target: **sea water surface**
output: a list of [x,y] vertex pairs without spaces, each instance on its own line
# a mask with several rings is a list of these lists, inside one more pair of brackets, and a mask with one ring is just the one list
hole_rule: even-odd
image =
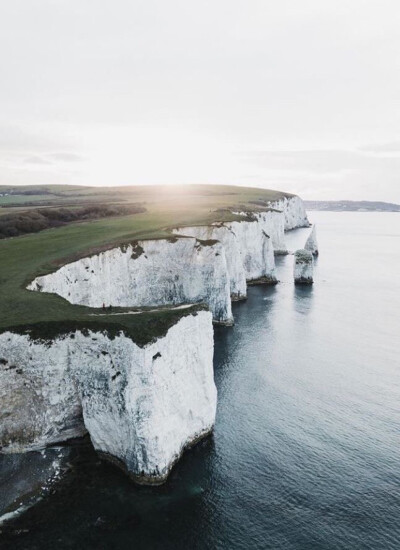
[[[295,288],[292,278],[293,255],[277,258],[279,284],[275,287],[250,287],[247,301],[234,304],[235,327],[215,330],[215,377],[219,395],[215,434],[185,454],[164,486],[156,488],[136,487],[121,472],[98,460],[89,445],[79,445],[67,451],[68,471],[37,504],[3,527],[2,548],[53,549],[282,549],[286,550],[339,549],[400,549],[400,341],[400,213],[347,213],[311,212],[310,217],[316,224],[321,253],[315,265],[315,284],[310,288]],[[303,246],[309,230],[301,228],[286,235],[290,251]],[[0,488],[12,493],[13,480],[4,471]]]

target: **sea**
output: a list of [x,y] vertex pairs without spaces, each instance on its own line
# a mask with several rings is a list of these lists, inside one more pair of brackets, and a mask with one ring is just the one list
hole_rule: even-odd
[[[277,257],[278,286],[250,286],[247,300],[233,304],[235,326],[215,328],[214,368],[219,397],[215,433],[184,454],[165,485],[158,487],[137,487],[116,468],[100,461],[87,441],[30,454],[0,457],[0,545],[1,549],[164,550],[174,549],[283,550],[400,550],[400,213],[358,212],[310,212],[310,220],[317,225],[320,254],[314,265],[314,286],[297,288],[293,283],[293,255]],[[287,233],[288,250],[302,249],[310,229],[300,229]]]

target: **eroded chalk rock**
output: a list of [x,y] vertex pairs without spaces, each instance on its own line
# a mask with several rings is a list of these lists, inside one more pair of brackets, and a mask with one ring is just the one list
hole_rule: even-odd
[[69,359],[70,353],[69,337],[50,343],[32,341],[29,335],[10,332],[3,332],[0,336],[0,445],[1,451],[20,452],[42,448],[53,443],[84,435],[86,430],[82,420],[82,409],[75,382],[71,376]]
[[268,210],[265,211],[254,213],[254,215],[265,232],[270,237],[275,255],[284,255],[288,253],[285,241],[285,213],[277,210]]
[[19,452],[42,448],[52,443],[89,433],[95,449],[105,457],[120,466],[139,483],[158,483],[164,480],[183,450],[211,431],[215,420],[217,394],[213,376],[213,333],[211,312],[199,311],[192,314],[184,316],[161,337],[141,347],[122,333],[111,337],[104,332],[78,331],[58,337],[51,341],[33,340],[28,332],[21,334],[6,332],[0,334],[0,399],[2,404],[0,414],[0,444],[2,452]]
[[270,283],[275,284],[277,281],[275,271],[274,251],[271,238],[256,219],[250,222],[235,221],[229,223],[230,229],[236,234],[238,240],[241,259],[244,269],[246,281],[250,283]]
[[174,229],[174,233],[194,237],[203,241],[216,240],[220,242],[224,249],[229,277],[231,299],[238,300],[246,298],[247,293],[246,276],[243,263],[241,256],[240,243],[236,234],[228,224],[213,224],[211,225],[195,226],[178,228]]
[[319,252],[317,239],[316,234],[316,228],[315,224],[314,224],[305,244],[305,250],[306,250],[310,251],[313,255],[314,256],[318,256]]
[[172,238],[140,241],[125,246],[112,249],[65,265],[53,273],[39,277],[28,285],[28,289],[59,294],[71,303],[96,307],[103,305],[145,307],[167,306],[191,303],[207,303],[212,312],[214,321],[225,324],[232,324],[233,320],[230,297],[230,284],[224,247],[219,241],[202,241],[192,238]]
[[298,195],[294,195],[292,196],[284,197],[278,200],[270,202],[271,207],[280,210],[284,213],[284,227],[285,231],[301,227],[309,227],[310,224],[307,215],[303,201]]
[[294,279],[296,284],[313,284],[313,256],[311,252],[304,249],[300,249],[295,252],[294,257]]
[[207,226],[195,226],[178,228],[174,230],[175,234],[192,236],[201,239],[214,239],[219,241],[224,248],[230,283],[230,291],[232,299],[239,300],[246,297],[246,281],[252,283],[260,282],[276,284],[274,253],[272,242],[259,220],[254,217],[250,222],[246,220],[212,224]]

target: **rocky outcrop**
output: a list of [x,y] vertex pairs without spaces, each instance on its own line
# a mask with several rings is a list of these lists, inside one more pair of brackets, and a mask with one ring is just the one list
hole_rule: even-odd
[[213,224],[206,226],[197,226],[177,228],[173,233],[209,240],[218,240],[224,248],[230,284],[230,292],[232,300],[239,300],[245,298],[247,293],[246,282],[257,283],[255,282],[276,283],[274,252],[272,241],[260,222],[254,218],[250,221],[246,221],[245,214],[243,221],[237,221]]
[[259,222],[255,220],[250,222],[233,221],[229,224],[232,230],[236,235],[238,240],[241,260],[244,269],[246,281],[253,283],[277,283],[275,271],[274,251],[272,241]]
[[305,250],[307,250],[312,253],[313,256],[318,256],[319,252],[318,248],[318,244],[316,234],[316,228],[315,224],[314,224],[305,244]]
[[246,297],[246,277],[241,259],[239,243],[236,235],[229,225],[220,223],[222,224],[214,224],[206,226],[198,226],[178,228],[174,230],[174,234],[187,235],[205,241],[216,240],[220,242],[224,249],[230,285],[230,294],[232,299],[242,299]]
[[287,249],[285,241],[285,213],[277,210],[269,210],[265,211],[259,212],[253,214],[264,232],[270,237],[275,255],[282,255],[287,254]]
[[2,452],[17,452],[42,448],[49,444],[82,435],[88,431],[94,446],[104,457],[118,464],[139,483],[158,483],[163,481],[184,449],[212,430],[216,411],[216,390],[213,378],[213,335],[211,314],[205,310],[184,316],[161,337],[141,347],[122,333],[112,337],[103,332],[77,331],[60,336],[51,341],[35,340],[27,333],[3,332],[0,336],[0,398],[2,405],[0,415],[0,443]]
[[1,404],[0,419],[0,447],[2,451],[20,452],[42,448],[53,443],[84,435],[86,431],[82,421],[82,408],[75,383],[69,372],[69,356],[70,342],[68,338],[57,340],[51,344],[32,341],[28,335],[11,332],[5,332],[0,335],[0,400]]
[[71,303],[96,307],[103,305],[145,307],[171,306],[188,303],[207,303],[212,312],[214,321],[225,324],[232,324],[233,320],[230,297],[230,284],[224,247],[219,241],[202,241],[192,238],[174,238],[169,239],[147,240],[112,249],[65,265],[53,273],[36,278],[27,289],[59,294]]
[[294,279],[296,284],[306,284],[308,285],[313,283],[313,256],[311,252],[304,249],[300,249],[295,252],[294,257]]
[[271,207],[281,211],[284,213],[284,229],[286,231],[301,227],[309,227],[310,224],[307,215],[304,204],[301,198],[295,195],[285,197],[276,201],[271,201],[270,204]]

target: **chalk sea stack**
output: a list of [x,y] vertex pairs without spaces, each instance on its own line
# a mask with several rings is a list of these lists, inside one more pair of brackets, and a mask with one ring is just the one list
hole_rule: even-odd
[[311,252],[304,249],[300,249],[295,252],[294,257],[294,276],[295,284],[309,285],[313,283],[313,256]]
[[316,257],[319,254],[318,245],[316,234],[316,227],[314,224],[305,244],[305,250],[307,250],[312,253],[312,255]]

